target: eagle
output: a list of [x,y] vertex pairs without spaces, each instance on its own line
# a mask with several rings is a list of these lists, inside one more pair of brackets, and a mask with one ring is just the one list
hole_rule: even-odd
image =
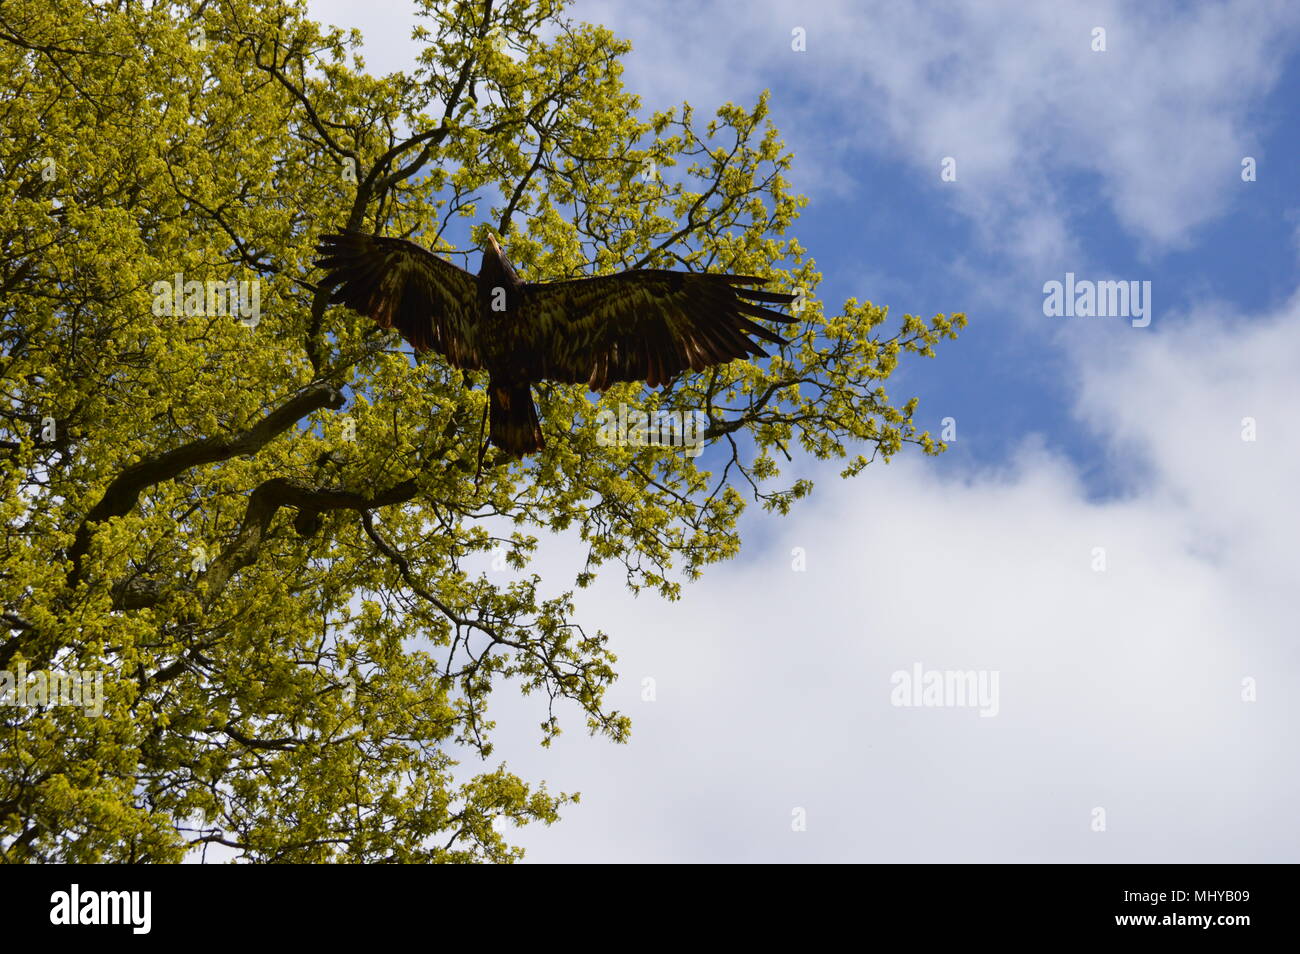
[[388,329],[396,329],[418,354],[433,349],[456,369],[487,371],[489,441],[512,457],[523,457],[545,447],[531,386],[543,381],[585,385],[600,393],[615,383],[641,381],[652,387],[667,385],[685,370],[698,371],[739,358],[767,356],[753,337],[780,346],[789,343],[753,319],[791,324],[795,319],[759,304],[788,304],[796,296],[757,289],[768,280],[752,276],[639,268],[602,276],[538,283],[521,281],[494,235],[490,235],[477,276],[411,241],[348,229],[319,238],[317,262],[331,304],[343,304]]

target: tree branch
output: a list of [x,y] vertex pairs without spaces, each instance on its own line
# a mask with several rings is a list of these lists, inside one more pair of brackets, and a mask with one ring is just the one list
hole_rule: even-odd
[[100,500],[87,514],[77,531],[69,555],[72,565],[70,585],[81,579],[83,559],[89,547],[94,525],[128,513],[135,507],[142,492],[149,487],[173,479],[189,469],[255,452],[306,415],[323,408],[339,409],[346,403],[343,394],[331,385],[317,384],[306,389],[273,411],[252,427],[237,435],[202,439],[129,466],[112,481]]

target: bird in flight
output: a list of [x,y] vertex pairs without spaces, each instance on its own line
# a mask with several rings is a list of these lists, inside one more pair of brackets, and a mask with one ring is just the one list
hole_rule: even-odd
[[751,319],[790,323],[795,319],[755,303],[788,304],[796,296],[756,289],[766,278],[639,268],[605,276],[541,283],[522,282],[492,235],[477,276],[407,240],[348,230],[321,236],[316,264],[326,272],[322,284],[330,293],[330,303],[341,303],[374,320],[383,329],[395,328],[417,353],[434,349],[456,368],[488,371],[489,441],[511,456],[523,456],[545,447],[530,385],[537,382],[581,383],[601,392],[617,382],[644,381],[652,387],[666,385],[686,369],[696,371],[751,355],[767,356],[750,336],[781,346],[788,342]]

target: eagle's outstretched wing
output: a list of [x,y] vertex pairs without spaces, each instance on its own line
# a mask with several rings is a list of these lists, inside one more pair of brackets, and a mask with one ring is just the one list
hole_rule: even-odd
[[433,349],[444,355],[452,366],[472,370],[483,368],[476,341],[477,289],[475,276],[410,241],[350,231],[322,236],[316,250],[321,254],[315,264],[327,272],[322,284],[332,290],[330,302],[343,304],[373,319],[382,328],[394,328],[418,351]]
[[586,385],[601,392],[616,382],[645,381],[652,386],[664,385],[686,369],[699,370],[749,355],[766,356],[750,335],[781,346],[788,342],[750,319],[757,318],[791,324],[795,319],[753,303],[785,304],[794,300],[794,296],[744,287],[766,283],[766,279],[744,276],[643,269],[578,280],[524,285],[519,322],[532,377]]

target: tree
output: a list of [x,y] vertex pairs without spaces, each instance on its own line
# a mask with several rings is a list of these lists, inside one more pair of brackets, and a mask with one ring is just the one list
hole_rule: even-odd
[[[507,861],[519,857],[493,822],[553,822],[567,800],[491,764],[490,691],[507,679],[550,700],[542,743],[557,734],[564,708],[582,712],[590,731],[625,740],[630,722],[603,701],[616,672],[605,634],[578,625],[570,596],[607,566],[670,600],[707,565],[738,553],[737,517],[750,499],[779,514],[812,489],[809,480],[782,481],[778,460],[843,458],[845,477],[909,444],[942,450],[882,388],[902,354],[928,355],[965,317],[905,318],[885,337],[886,309],[853,300],[828,318],[814,294],[820,276],[788,231],[803,203],[784,178],[791,163],[760,99],[751,109],[727,103],[705,122],[688,106],[645,114],[619,80],[627,44],[600,27],[570,22],[556,1],[418,2],[423,51],[417,71],[372,77],[355,54],[356,35],[320,28],[288,0],[155,3],[11,0],[0,7],[0,191],[0,478],[3,482],[0,671],[102,675],[102,713],[83,703],[0,706],[0,850],[7,861],[174,861],[212,845],[253,861]],[[765,363],[734,362],[657,391],[622,385],[598,399],[580,386],[549,386],[538,395],[548,451],[522,463],[482,449],[483,382],[410,352],[356,313],[327,306],[310,264],[317,235],[342,225],[415,238],[444,255],[469,254],[495,229],[525,278],[558,278],[647,266],[760,274],[804,298],[795,342]],[[607,439],[619,413],[700,415],[704,454]],[[579,533],[589,552],[567,593],[548,598],[528,561],[542,532]],[[495,551],[519,572],[511,582],[470,568]]]

